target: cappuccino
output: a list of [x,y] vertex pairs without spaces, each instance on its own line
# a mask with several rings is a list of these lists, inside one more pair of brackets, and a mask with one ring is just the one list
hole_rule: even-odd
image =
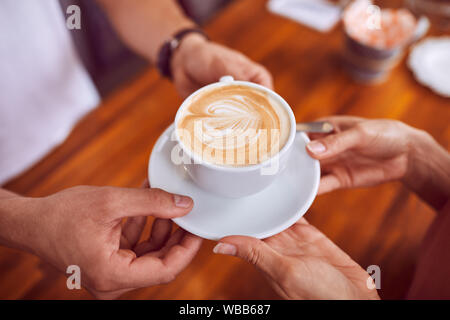
[[230,166],[246,166],[260,163],[276,155],[284,146],[289,138],[290,130],[290,118],[285,106],[272,95],[264,90],[239,84],[229,84],[200,91],[191,96],[181,111],[176,124],[176,129],[180,140],[189,151],[205,162],[217,165]]

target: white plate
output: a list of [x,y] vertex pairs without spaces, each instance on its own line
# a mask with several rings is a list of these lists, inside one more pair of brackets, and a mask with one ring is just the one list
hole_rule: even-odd
[[153,148],[149,163],[148,173],[151,187],[160,188],[173,193],[188,195],[194,199],[194,208],[188,215],[173,220],[181,227],[190,232],[206,239],[217,240],[228,235],[245,235],[260,238],[266,238],[285,230],[303,216],[311,205],[317,193],[320,179],[320,166],[318,161],[311,158],[304,149],[309,139],[304,133],[297,133],[292,152],[287,167],[282,173],[269,187],[258,193],[247,197],[236,199],[226,198],[211,194],[196,186],[186,173],[182,165],[175,165],[170,158],[171,152],[176,143],[170,139],[174,127],[172,124],[160,137]]
[[415,45],[412,50],[408,60],[408,64],[418,81],[424,85],[429,87],[437,93],[446,97],[450,97],[450,37],[446,36],[447,37],[437,37],[427,38]]

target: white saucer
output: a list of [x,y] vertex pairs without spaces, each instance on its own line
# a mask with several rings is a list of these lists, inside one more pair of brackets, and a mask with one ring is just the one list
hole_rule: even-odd
[[176,165],[172,162],[170,157],[172,149],[177,143],[170,140],[174,128],[173,124],[160,136],[153,149],[150,158],[148,171],[150,183],[152,187],[164,189],[169,192],[186,195],[194,198],[194,208],[188,215],[173,220],[182,228],[205,239],[217,240],[227,235],[245,235],[260,238],[266,238],[285,230],[302,217],[310,207],[317,193],[320,179],[320,166],[318,161],[313,159],[307,154],[305,147],[309,139],[304,133],[297,133],[292,152],[286,168],[276,180],[268,187],[259,193],[243,198],[233,199],[217,196],[197,187],[184,170],[183,165]]
[[424,85],[429,87],[437,93],[445,97],[450,97],[450,37],[441,37],[427,38],[415,45],[411,52],[408,60],[408,64],[418,81]]

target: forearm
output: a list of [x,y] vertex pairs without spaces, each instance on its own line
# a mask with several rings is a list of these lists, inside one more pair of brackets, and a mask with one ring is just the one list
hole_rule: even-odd
[[403,181],[408,187],[424,200],[439,211],[450,199],[450,154],[433,139],[429,134],[422,131],[416,130],[413,135],[409,160],[408,170]]
[[177,4],[175,0],[97,0],[102,6],[107,13],[113,25],[123,40],[131,49],[155,63],[157,59],[158,51],[162,44],[176,32],[181,29],[187,27],[191,27],[195,24],[184,15],[181,8]]
[[33,216],[32,212],[36,210],[35,206],[36,202],[31,199],[20,196],[4,189],[0,189],[0,245],[30,251],[32,251],[28,245],[26,239],[34,239],[30,242],[36,241],[36,234],[31,234],[35,228],[28,228],[33,222]]
[[8,190],[0,188],[0,201],[2,201],[2,200],[7,198],[19,196],[17,194]]

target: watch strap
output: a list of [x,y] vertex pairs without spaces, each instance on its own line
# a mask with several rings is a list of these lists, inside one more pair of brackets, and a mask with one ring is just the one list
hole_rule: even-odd
[[170,39],[164,42],[159,51],[158,56],[157,66],[159,73],[163,76],[171,79],[172,77],[171,62],[173,54],[180,44],[183,38],[189,34],[193,33],[197,33],[202,35],[208,40],[210,39],[203,30],[199,28],[184,28],[179,31]]

